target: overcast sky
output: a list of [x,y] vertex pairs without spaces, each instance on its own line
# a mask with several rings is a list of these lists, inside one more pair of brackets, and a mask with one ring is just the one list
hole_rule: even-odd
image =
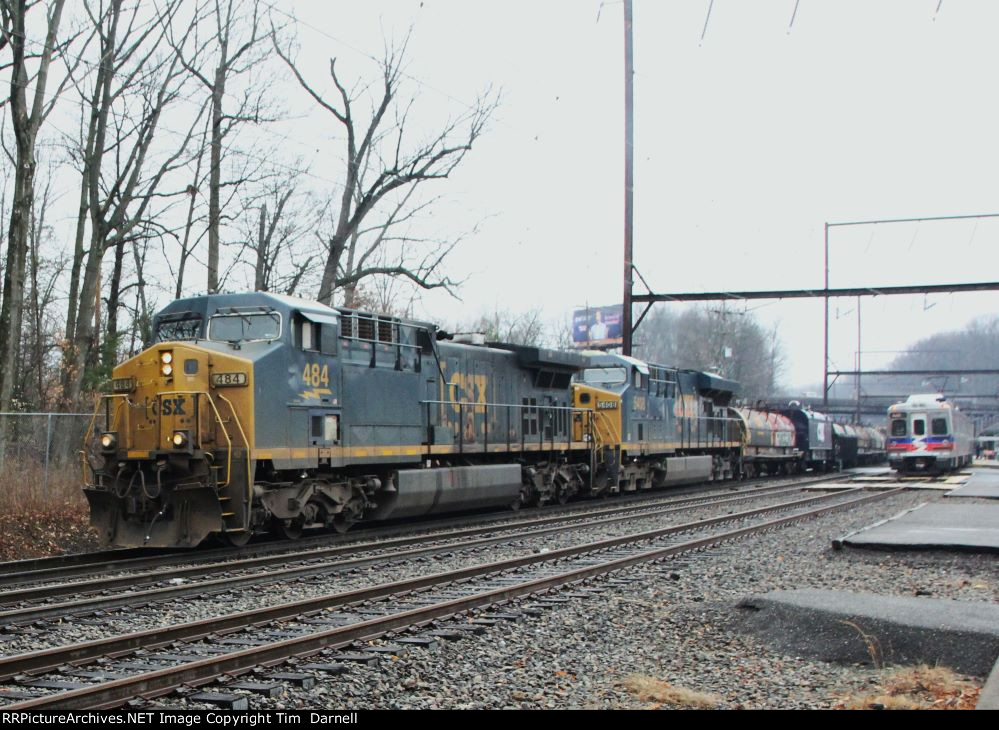
[[[715,0],[705,29],[710,0],[635,0],[635,264],[658,292],[820,287],[823,279],[822,236],[825,221],[999,212],[999,107],[994,74],[999,67],[999,3],[977,0],[801,0],[791,27],[795,0]],[[623,220],[623,4],[585,0],[299,2],[275,6],[300,18],[298,66],[320,87],[328,82],[328,58],[349,78],[372,77],[386,38],[402,39],[412,27],[407,72],[426,130],[461,111],[490,86],[502,90],[502,103],[486,133],[452,179],[438,185],[449,201],[434,214],[442,235],[457,234],[480,222],[481,229],[452,255],[448,272],[465,280],[460,303],[442,293],[425,294],[416,314],[439,322],[466,320],[494,307],[519,311],[542,307],[552,319],[566,318],[576,306],[612,304],[621,300]],[[997,280],[999,219],[835,229],[831,241],[831,286]],[[922,334],[963,327],[973,316],[997,312],[996,293],[866,299],[862,303],[864,367],[878,367]],[[749,302],[766,326],[778,322],[789,360],[785,381],[793,385],[815,384],[822,378],[822,300],[797,300],[783,303]],[[288,128],[288,153],[314,160],[311,173],[336,178],[337,127],[289,81],[281,82],[296,119]],[[851,369],[857,348],[856,300],[832,301],[831,365]]]
[[[635,0],[635,264],[652,286],[662,292],[813,287],[822,285],[822,234],[825,221],[999,212],[999,110],[993,74],[999,66],[999,3],[967,0],[801,0],[791,27],[794,0],[716,0],[706,27],[709,0]],[[454,254],[450,270],[467,276],[460,305],[442,294],[423,297],[427,317],[453,319],[456,306],[471,314],[493,307],[521,310],[541,306],[556,317],[578,305],[620,302],[623,216],[623,4],[580,0],[493,3],[396,1],[297,5],[303,54],[334,54],[355,65],[380,52],[383,36],[400,36],[413,25],[409,73],[420,82],[425,102],[435,98],[443,114],[492,85],[503,88],[503,103],[489,132],[447,187],[466,215],[488,217],[481,233]],[[999,221],[987,220],[833,229],[830,285],[839,286],[995,280],[999,258]],[[875,368],[922,334],[962,326],[977,314],[996,313],[996,294],[863,299],[863,365]],[[765,323],[777,322],[790,359],[786,381],[798,385],[822,380],[822,302],[798,300],[784,303],[750,302]],[[856,299],[832,301],[831,358],[834,367],[852,368],[856,350]]]

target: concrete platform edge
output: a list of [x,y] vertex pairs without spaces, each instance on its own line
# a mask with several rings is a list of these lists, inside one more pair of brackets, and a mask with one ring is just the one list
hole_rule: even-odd
[[999,710],[999,660],[998,658],[985,684],[982,689],[976,709],[981,710]]

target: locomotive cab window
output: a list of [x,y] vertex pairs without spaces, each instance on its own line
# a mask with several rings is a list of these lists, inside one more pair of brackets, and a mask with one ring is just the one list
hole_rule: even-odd
[[318,350],[318,344],[319,340],[318,333],[319,326],[307,320],[303,320],[300,325],[300,346],[302,350],[309,351],[314,351]]
[[906,422],[904,418],[897,418],[892,420],[891,425],[891,435],[898,437],[906,435]]
[[203,322],[201,315],[193,312],[183,312],[181,313],[161,316],[156,326],[155,342],[164,342],[190,340],[202,338]]
[[627,373],[625,369],[621,367],[595,367],[585,369],[582,374],[582,381],[587,383],[601,385],[617,385],[626,384],[627,380]]
[[212,316],[209,321],[208,336],[210,340],[226,342],[239,342],[270,341],[279,339],[281,330],[281,315],[277,312],[245,312],[219,313]]
[[913,419],[913,434],[917,436],[921,436],[925,435],[925,421],[923,418]]
[[945,435],[948,433],[947,418],[933,418],[931,422],[931,430],[933,435]]

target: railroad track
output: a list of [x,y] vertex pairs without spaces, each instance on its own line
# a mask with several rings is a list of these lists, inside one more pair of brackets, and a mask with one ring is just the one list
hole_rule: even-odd
[[[355,544],[194,566],[184,566],[110,578],[102,577],[86,581],[24,588],[0,593],[0,626],[12,627],[48,619],[91,614],[139,604],[145,605],[187,597],[300,579],[315,580],[373,565],[389,565],[442,554],[477,551],[488,546],[613,525],[628,521],[673,515],[704,507],[719,507],[797,492],[802,485],[759,487],[739,494],[715,495],[641,506],[614,506],[588,512],[584,515],[572,514],[555,515],[524,521],[437,533],[430,538],[413,536],[363,545]],[[51,602],[63,596],[73,596],[69,601]],[[126,589],[120,593],[110,593],[116,589]]]
[[[647,504],[689,504],[723,495],[789,486],[804,486],[843,478],[843,475],[825,475],[787,481],[783,480],[772,486],[753,486],[738,491],[732,482],[719,493],[717,487],[707,491],[700,489],[695,494],[670,492],[651,495],[646,492],[615,501],[614,508],[607,508],[604,502],[586,501],[561,507],[520,512],[521,517],[513,518],[510,512],[447,519],[381,528],[373,528],[348,535],[323,535],[296,541],[285,540],[261,543],[240,549],[226,548],[202,550],[156,550],[120,549],[4,563],[0,563],[0,587],[37,584],[129,572],[157,570],[178,565],[212,565],[229,561],[238,562],[248,559],[300,554],[313,548],[342,547],[361,547],[366,549],[378,539],[396,545],[425,540],[437,533],[477,527],[485,531],[492,525],[516,525],[532,521],[539,515],[541,519],[598,513],[607,509],[638,509]],[[0,593],[0,604],[6,601]]]
[[[617,536],[546,552],[468,566],[455,570],[186,623],[0,659],[1,698],[14,700],[4,711],[116,707],[133,698],[157,698],[183,686],[202,686],[224,675],[237,675],[259,667],[274,667],[290,659],[334,651],[439,621],[567,586],[581,586],[584,582],[640,563],[663,560],[838,510],[860,506],[898,494],[903,488],[869,494],[859,487],[835,493],[807,497],[681,524]],[[330,663],[300,666],[315,671],[337,671],[336,654]],[[296,682],[307,676],[300,672],[270,675]],[[469,622],[454,630],[474,630],[479,624]],[[572,595],[588,595],[585,587]]]
[[[200,563],[266,555],[332,545],[342,545],[468,526],[493,524],[517,519],[512,515],[561,515],[575,512],[584,513],[600,505],[600,501],[586,500],[566,505],[524,509],[517,513],[507,511],[423,520],[401,524],[374,525],[360,525],[347,535],[324,533],[296,540],[268,540],[252,543],[241,548],[230,547],[185,549],[123,548],[6,562],[0,562],[0,586],[16,585],[56,580],[114,571],[142,570],[178,562]],[[687,489],[650,492],[644,491],[617,497],[614,501],[621,506],[687,498],[692,500],[708,497],[718,490],[729,492],[757,482],[769,483],[772,479],[760,478],[744,482],[710,483]],[[783,484],[807,484],[843,478],[843,473],[784,480],[779,481]]]

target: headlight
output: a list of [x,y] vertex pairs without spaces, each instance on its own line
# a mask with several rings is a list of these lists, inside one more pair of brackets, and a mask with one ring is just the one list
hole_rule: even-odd
[[162,364],[161,367],[161,373],[165,376],[172,376],[173,368],[171,364]]
[[160,351],[161,373],[164,376],[169,377],[172,375],[173,369],[172,363],[173,357],[172,351]]
[[171,351],[165,351],[161,353],[161,360],[164,364],[168,364],[172,362],[173,357]]
[[188,434],[184,431],[175,431],[172,436],[171,440],[174,447],[177,448],[183,448],[187,445],[188,441]]
[[101,435],[100,440],[102,449],[109,451],[115,449],[117,440],[116,433],[112,432],[106,432]]

